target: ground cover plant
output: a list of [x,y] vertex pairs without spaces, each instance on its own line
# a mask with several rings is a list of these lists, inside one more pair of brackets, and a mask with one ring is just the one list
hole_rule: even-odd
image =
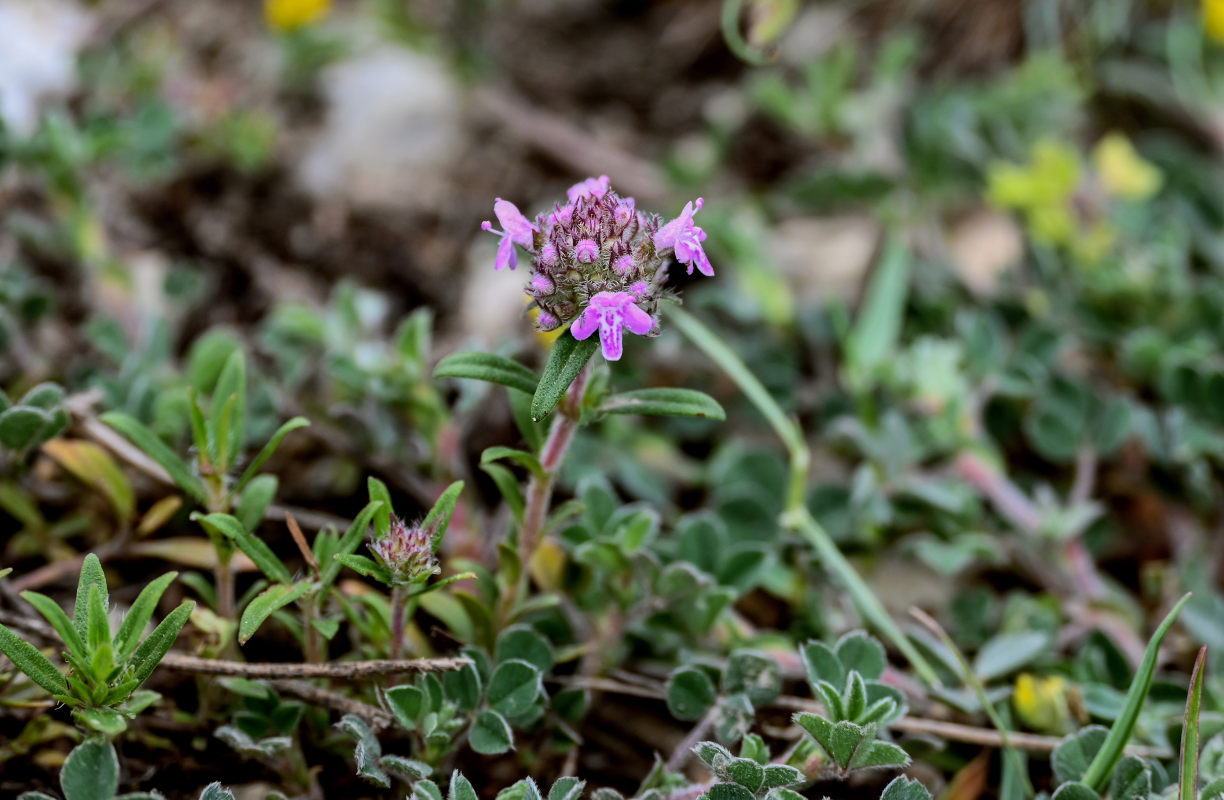
[[202,4],[179,0],[0,0],[0,796],[73,800],[375,797],[421,800],[1224,799],[1224,553],[1219,536],[1224,483],[1224,2],[670,0],[666,2],[303,0]]

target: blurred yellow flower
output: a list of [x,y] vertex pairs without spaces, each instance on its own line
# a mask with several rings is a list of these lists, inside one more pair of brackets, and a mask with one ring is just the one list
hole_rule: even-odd
[[[1100,140],[1093,152],[1093,163],[1103,185],[1109,194],[1131,200],[1141,200],[1151,196],[1161,187],[1163,177],[1159,169],[1139,156],[1130,141],[1123,134],[1114,132],[1109,134]],[[1224,16],[1224,0],[1218,4]]]
[[316,22],[327,16],[331,9],[331,0],[265,0],[264,9],[265,20],[269,27],[278,31],[293,31]]
[[1202,22],[1206,34],[1218,43],[1224,44],[1224,0],[1202,0]]
[[1069,728],[1070,718],[1070,710],[1068,704],[1068,694],[1069,688],[1066,680],[1059,676],[1036,676],[1024,672],[1015,680],[1012,703],[1018,717],[1031,729],[1051,733],[1062,733]]

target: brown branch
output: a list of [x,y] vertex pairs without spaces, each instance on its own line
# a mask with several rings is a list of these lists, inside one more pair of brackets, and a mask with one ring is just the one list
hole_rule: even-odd
[[395,722],[392,714],[382,709],[339,693],[323,689],[312,684],[299,680],[275,679],[268,682],[273,688],[284,694],[290,695],[317,706],[328,708],[343,714],[353,714],[365,720],[375,732],[389,727]]
[[175,670],[204,674],[247,677],[254,679],[328,678],[350,678],[406,672],[429,672],[455,670],[474,662],[467,658],[455,658],[380,660],[318,663],[250,663],[222,660],[213,660],[171,653],[162,660],[162,665]]

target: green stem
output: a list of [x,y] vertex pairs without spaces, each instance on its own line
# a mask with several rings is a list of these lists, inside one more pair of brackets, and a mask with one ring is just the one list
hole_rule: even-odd
[[766,389],[737,355],[700,321],[679,307],[672,306],[667,311],[677,328],[727,374],[770,424],[789,453],[790,467],[786,506],[782,516],[783,525],[801,536],[814,548],[825,567],[834,574],[849,593],[864,620],[892,643],[906,658],[923,681],[930,686],[939,686],[940,682],[935,670],[893,621],[878,598],[841,552],[827,532],[811,515],[806,506],[805,491],[812,457],[798,423],[785,413]]

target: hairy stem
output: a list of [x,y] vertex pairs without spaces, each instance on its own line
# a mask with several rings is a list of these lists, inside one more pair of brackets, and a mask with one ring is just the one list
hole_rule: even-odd
[[397,585],[392,588],[391,603],[391,639],[390,660],[399,660],[402,650],[405,630],[406,594],[406,587]]

